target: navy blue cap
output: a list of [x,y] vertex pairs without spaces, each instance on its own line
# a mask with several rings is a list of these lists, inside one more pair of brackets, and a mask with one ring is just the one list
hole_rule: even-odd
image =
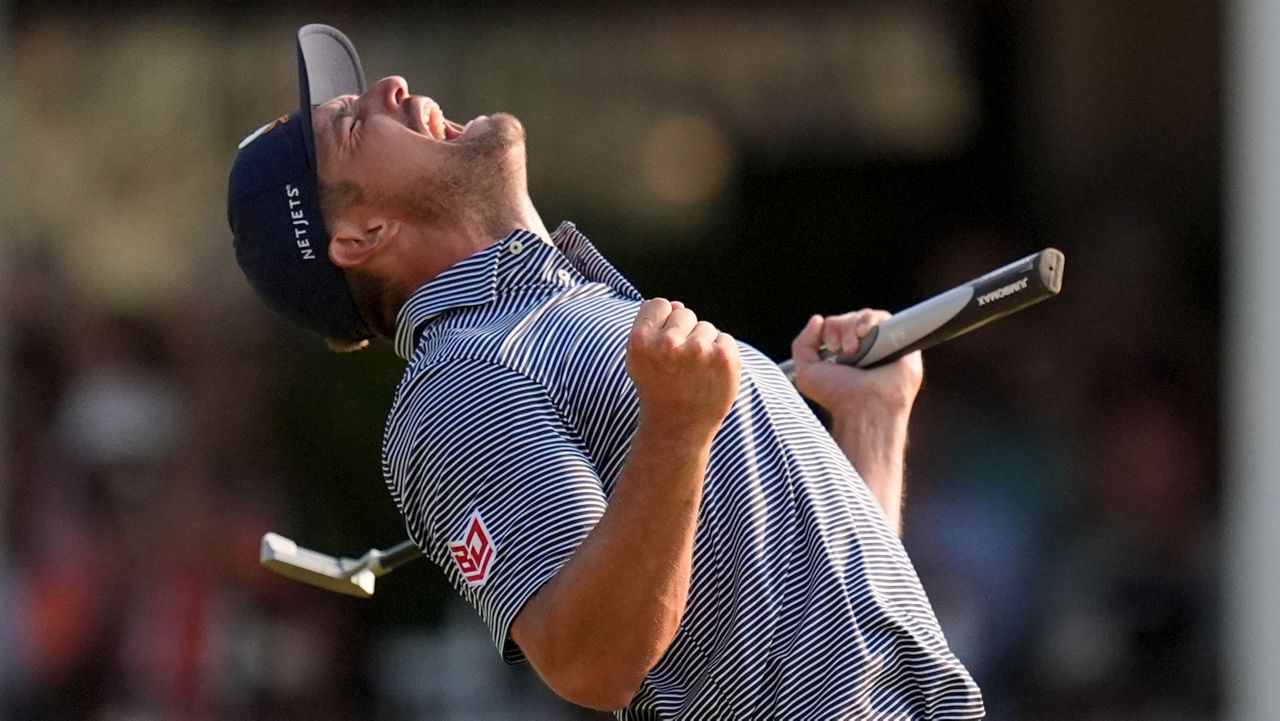
[[353,45],[341,32],[329,26],[313,24],[302,27],[297,34],[301,108],[260,128],[242,142],[229,176],[228,215],[237,262],[254,290],[270,308],[297,324],[330,339],[358,341],[373,335],[359,314],[343,271],[329,261],[328,249],[330,237],[321,212],[311,108],[341,95],[362,94],[366,88],[362,66]]

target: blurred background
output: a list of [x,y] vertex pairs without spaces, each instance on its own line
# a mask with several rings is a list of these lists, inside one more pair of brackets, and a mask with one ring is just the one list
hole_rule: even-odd
[[359,47],[369,80],[398,73],[457,120],[506,109],[527,125],[532,195],[549,227],[571,218],[645,294],[673,297],[780,360],[808,314],[907,305],[1049,245],[1068,256],[1062,296],[929,353],[909,454],[905,541],[954,649],[984,689],[991,719],[1185,721],[1227,715],[1221,390],[1224,246],[1225,6],[1212,0],[863,0],[823,3],[656,2],[630,8],[595,2],[441,2],[382,10],[351,0],[302,3],[8,0],[3,15],[0,259],[4,437],[0,482],[0,719],[598,719],[557,701],[526,668],[503,667],[477,615],[455,598],[434,566],[413,564],[381,580],[373,600],[348,599],[273,577],[256,565],[260,534],[274,529],[318,550],[351,556],[404,539],[404,529],[379,474],[382,421],[402,366],[386,344],[341,357],[262,310],[235,267],[225,217],[225,179],[239,139],[297,104],[293,30],[311,20],[340,26]]

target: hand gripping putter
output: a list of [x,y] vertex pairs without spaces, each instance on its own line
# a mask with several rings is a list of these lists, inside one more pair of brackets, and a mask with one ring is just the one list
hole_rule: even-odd
[[[1047,248],[901,311],[871,330],[853,354],[837,354],[821,350],[822,361],[871,368],[886,364],[916,350],[923,350],[972,331],[986,324],[1058,294],[1062,284],[1064,257],[1057,249]],[[324,589],[363,598],[373,596],[375,579],[421,556],[420,550],[410,539],[385,550],[371,549],[358,559],[338,558],[301,547],[291,540],[275,533],[266,533],[262,539],[260,563],[286,577]],[[778,365],[794,383],[795,373],[793,360],[786,360]]]

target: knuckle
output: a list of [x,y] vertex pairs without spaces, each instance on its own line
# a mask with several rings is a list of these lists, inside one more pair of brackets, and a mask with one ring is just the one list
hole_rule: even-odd
[[694,360],[700,364],[704,363],[712,356],[712,345],[706,338],[695,338],[686,343],[686,347]]
[[663,298],[654,298],[644,302],[643,309],[653,314],[660,316],[668,315],[671,311],[671,306],[670,302]]

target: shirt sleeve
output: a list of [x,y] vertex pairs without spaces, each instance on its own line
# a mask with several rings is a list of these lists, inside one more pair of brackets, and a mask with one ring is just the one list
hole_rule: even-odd
[[563,566],[606,510],[605,495],[588,453],[541,385],[506,367],[474,361],[450,361],[415,374],[401,389],[388,422],[384,451],[384,470],[392,494],[403,513],[411,537],[444,572],[454,587],[480,613],[505,661],[515,664],[525,658],[508,634],[525,602]]

